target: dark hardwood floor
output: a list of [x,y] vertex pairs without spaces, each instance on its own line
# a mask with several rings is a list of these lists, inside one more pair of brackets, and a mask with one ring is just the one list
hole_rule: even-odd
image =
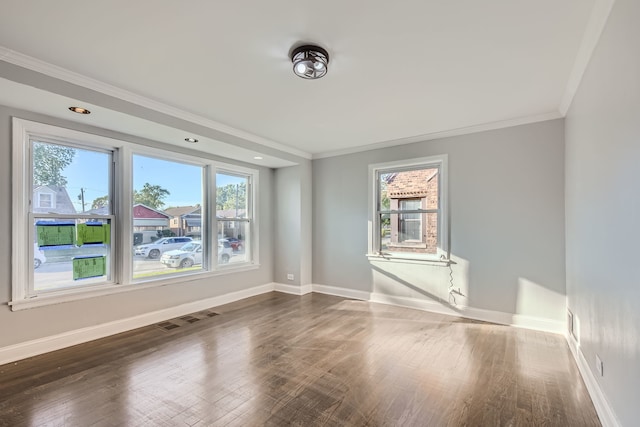
[[140,329],[17,362],[0,366],[0,426],[288,426],[594,426],[601,425],[563,336],[318,294],[300,297],[274,292]]

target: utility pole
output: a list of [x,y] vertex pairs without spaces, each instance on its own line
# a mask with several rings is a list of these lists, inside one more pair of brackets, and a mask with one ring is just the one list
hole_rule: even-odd
[[239,184],[236,184],[236,188],[235,203],[235,216],[237,219],[238,215],[238,209],[239,199],[238,201],[239,195]]
[[84,214],[85,210],[85,203],[84,194],[84,190],[82,187],[80,190],[80,195],[79,193],[78,198],[81,202],[82,206],[82,211]]

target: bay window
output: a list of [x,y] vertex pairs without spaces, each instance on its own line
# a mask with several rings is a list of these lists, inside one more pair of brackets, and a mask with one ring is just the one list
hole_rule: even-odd
[[13,235],[12,310],[150,286],[182,282],[200,277],[256,267],[258,261],[254,187],[258,177],[258,171],[185,154],[141,146],[129,142],[13,118]]

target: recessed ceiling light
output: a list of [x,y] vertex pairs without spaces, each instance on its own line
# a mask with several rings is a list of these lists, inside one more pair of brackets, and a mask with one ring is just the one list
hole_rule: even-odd
[[198,139],[190,137],[186,138],[185,137],[185,141],[191,143],[197,143],[198,141]]
[[91,112],[87,109],[80,107],[69,107],[69,110],[76,113],[81,114],[90,114]]
[[254,156],[253,158],[256,160],[261,160],[264,158],[261,156]]

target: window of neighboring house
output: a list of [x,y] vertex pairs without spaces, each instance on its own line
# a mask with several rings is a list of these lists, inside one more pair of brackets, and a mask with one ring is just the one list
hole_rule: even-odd
[[371,217],[373,228],[369,239],[371,256],[381,256],[386,258],[436,260],[448,258],[446,198],[447,178],[446,172],[447,156],[436,156],[404,162],[394,162],[371,165],[370,170],[373,198]]
[[41,208],[51,208],[55,207],[54,199],[52,194],[44,193],[38,193],[38,207]]
[[[179,153],[168,152],[127,142],[14,118],[13,123],[13,180],[12,251],[15,257],[12,272],[12,309],[26,308],[116,292],[141,286],[160,285],[184,280],[183,275],[212,274],[218,270],[237,271],[258,264],[254,193],[253,187],[258,177],[258,171]],[[162,209],[187,205],[195,208],[184,216],[185,235],[177,236],[170,228],[170,216]],[[217,210],[221,219],[207,213],[207,207],[214,208],[214,199],[222,201],[223,209]]]
[[[417,212],[412,213],[406,213],[400,214],[398,219],[399,223],[398,232],[398,243],[411,242],[420,242],[423,240],[422,227],[422,214]],[[399,199],[399,212],[416,211],[422,209],[422,199]]]

